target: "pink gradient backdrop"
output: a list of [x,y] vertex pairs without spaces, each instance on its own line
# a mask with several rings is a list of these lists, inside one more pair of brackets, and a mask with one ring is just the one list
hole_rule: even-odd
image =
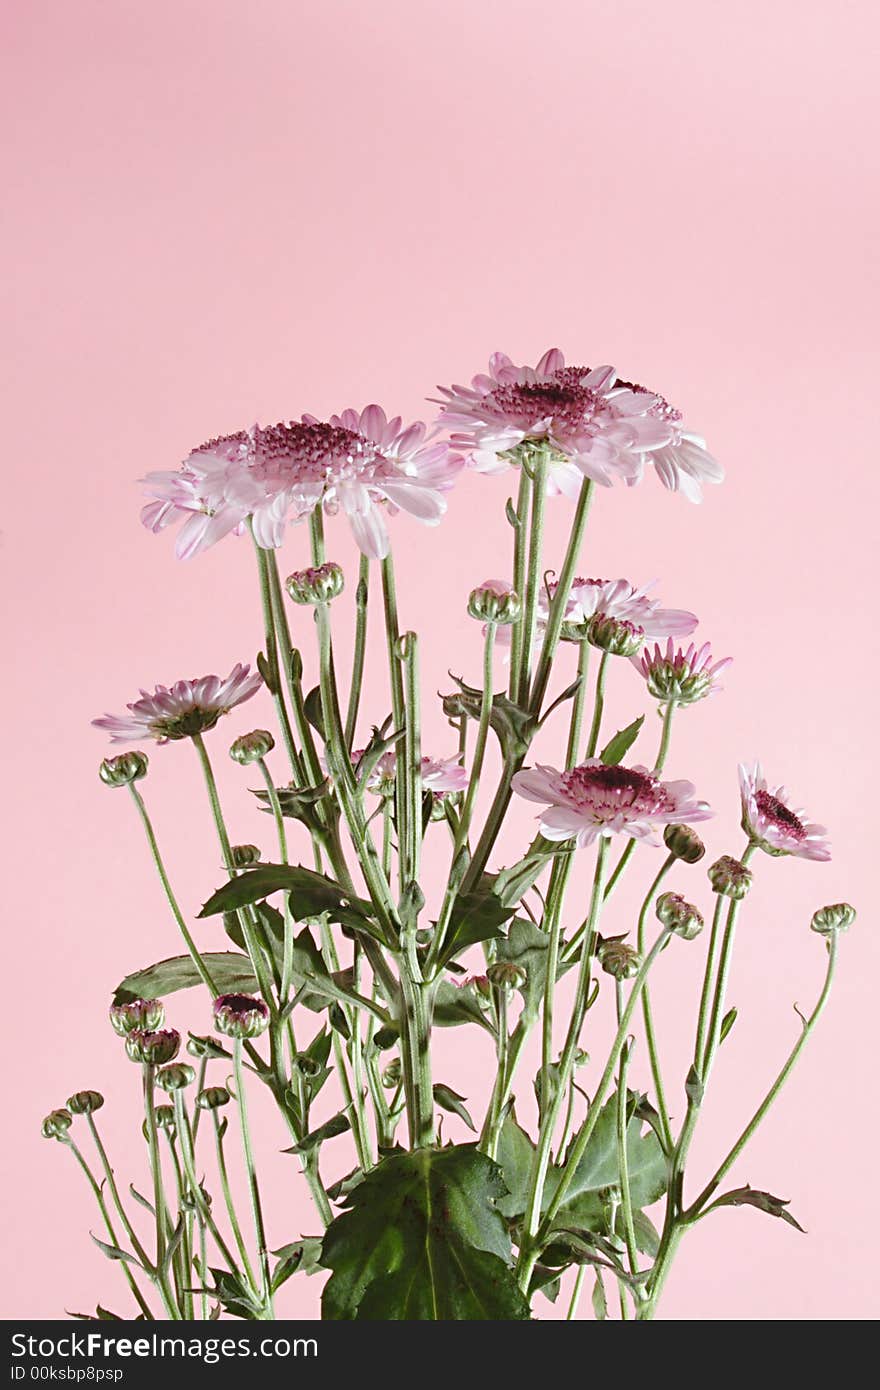
[[[870,725],[878,672],[873,630],[876,541],[875,264],[869,257],[877,216],[871,77],[876,77],[877,10],[867,3],[739,3],[446,0],[357,2],[20,0],[6,8],[4,104],[7,277],[6,517],[3,524],[5,844],[5,1316],[48,1316],[122,1301],[117,1275],[87,1240],[98,1219],[67,1156],[38,1137],[40,1116],[81,1085],[107,1092],[106,1127],[122,1170],[141,1165],[133,1075],[104,1022],[109,987],[126,971],[178,948],[130,808],[95,779],[104,744],[87,720],[147,684],[252,658],[259,634],[250,552],[232,541],[185,567],[137,524],[139,474],[173,464],[199,439],[250,423],[375,400],[414,416],[435,382],[467,378],[497,346],[529,361],[557,341],[573,360],[608,361],[666,391],[708,435],[730,478],[697,510],[655,484],[599,496],[583,565],[585,572],[659,576],[668,603],[696,608],[719,653],[736,655],[723,696],[680,719],[669,770],[693,777],[721,814],[707,832],[712,854],[738,846],[735,760],[759,754],[833,831],[832,865],[760,861],[758,905],[746,914],[731,991],[741,1017],[723,1053],[694,1162],[707,1175],[796,1034],[792,1001],[813,1001],[824,955],[806,926],[814,906],[846,896],[861,908],[827,1015],[796,1076],[735,1176],[789,1197],[808,1237],[750,1211],[719,1213],[685,1242],[662,1312],[667,1319],[867,1319],[878,1312],[872,1190],[876,1180],[876,767]],[[470,583],[504,568],[506,482],[468,478],[453,497],[445,527],[430,533],[402,516],[394,525],[404,621],[426,627],[425,692],[447,686],[447,667],[477,676],[479,637],[462,608]],[[182,901],[192,911],[220,878],[191,753],[157,749],[147,789]],[[314,1227],[275,1116],[259,1107],[275,1244]],[[688,1038],[679,1000],[693,1000],[698,947],[664,958],[658,1004],[668,1057],[683,1069]],[[263,831],[226,753],[228,737],[269,716],[263,696],[212,737],[236,839]],[[490,1062],[484,1045],[445,1036],[443,1076],[476,1100]],[[294,1279],[283,1311],[314,1313],[317,1283]],[[551,507],[550,560],[560,555],[569,505]],[[620,723],[640,710],[640,690],[620,679]],[[430,712],[430,747],[447,752],[443,715]],[[507,840],[514,852],[531,825],[522,811]],[[194,997],[173,1016],[205,1028]],[[333,526],[332,551],[349,562],[352,548]],[[288,569],[302,552],[299,532],[284,551]]]

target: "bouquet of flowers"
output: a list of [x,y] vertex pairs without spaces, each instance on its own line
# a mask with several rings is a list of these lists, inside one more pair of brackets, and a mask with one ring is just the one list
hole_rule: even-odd
[[[847,903],[820,908],[810,923],[826,944],[825,982],[778,1076],[711,1175],[693,1179],[688,1158],[717,1056],[737,1017],[725,999],[739,915],[748,909],[756,855],[829,859],[825,835],[757,765],[739,768],[743,838],[702,875],[699,824],[712,813],[691,782],[664,777],[674,722],[716,690],[725,661],[691,640],[697,617],[668,607],[639,582],[580,577],[580,554],[595,494],[614,484],[637,485],[652,466],[664,486],[695,503],[723,470],[665,398],[604,368],[569,367],[555,348],[527,368],[498,353],[470,385],[442,389],[435,429],[389,417],[379,407],[243,430],[196,447],[179,470],[149,474],[143,523],[156,533],[178,524],[177,555],[186,559],[234,534],[253,547],[264,632],[255,665],[141,692],[123,714],[93,721],[118,744],[141,744],[101,763],[101,780],[131,797],[184,951],[130,975],[116,987],[109,1019],[142,1079],[148,1179],[124,1192],[98,1130],[99,1091],[80,1091],[44,1119],[43,1134],[69,1148],[91,1187],[105,1227],[98,1245],[119,1267],[140,1317],[273,1319],[275,1294],[288,1279],[323,1270],[325,1319],[529,1319],[538,1297],[557,1298],[563,1280],[574,1318],[587,1282],[593,1316],[652,1319],[681,1238],[722,1206],[749,1205],[797,1227],[785,1201],[749,1186],[726,1190],[724,1180],[790,1073],[829,996],[840,936],[856,915]],[[455,743],[438,758],[421,748],[420,635],[400,627],[388,518],[401,511],[429,526],[440,522],[460,469],[503,478],[511,542],[506,578],[477,583],[466,602],[483,635],[483,677],[475,687],[456,677],[441,703]],[[200,917],[226,932],[228,950],[204,950],[173,889],[144,793],[148,742],[192,745],[226,871],[223,883],[207,882]],[[314,1232],[270,1243],[247,1099],[254,1087],[267,1087],[314,1203]],[[652,973],[704,932],[699,886],[711,892],[701,989],[693,1004],[693,1056],[686,1076],[665,1075],[650,997]],[[268,844],[232,844],[212,762],[222,718],[265,687],[277,725],[238,736],[228,753],[260,783],[246,794]],[[495,1055],[494,1081],[480,1108],[434,1077],[437,1028],[470,1028]],[[620,662],[660,720],[656,744],[642,716],[618,730],[605,705],[609,665]],[[510,862],[499,862],[498,838],[514,797],[540,807],[534,836]],[[613,894],[634,861],[645,860],[651,880],[635,920],[619,920]],[[187,1037],[166,1024],[166,1000],[188,989],[213,1030]],[[564,555],[545,554],[545,507],[557,495],[573,514]],[[345,575],[327,542],[344,514],[361,551],[358,577]],[[361,708],[367,657],[387,665],[387,707]],[[300,546],[299,568],[282,579],[277,556],[289,526]],[[349,683],[340,681],[339,621],[354,624]],[[377,653],[366,642],[369,605],[380,605],[386,637]],[[474,1132],[471,1142],[443,1142],[441,1111]],[[648,1094],[629,1084],[634,1050],[647,1057]],[[592,1027],[597,999],[610,994],[612,1028]],[[421,865],[430,853],[433,882],[443,864],[443,891],[428,895]],[[590,891],[572,892],[572,871],[588,861]],[[530,1045],[541,1055],[536,1075],[524,1073]]]

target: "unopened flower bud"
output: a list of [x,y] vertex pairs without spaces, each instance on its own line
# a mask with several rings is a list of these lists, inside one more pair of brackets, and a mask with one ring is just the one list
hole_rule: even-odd
[[175,1127],[175,1112],[173,1106],[165,1104],[154,1107],[154,1115],[157,1127],[167,1131],[173,1131]]
[[112,1006],[109,1012],[110,1022],[116,1033],[123,1037],[134,1031],[152,1032],[160,1028],[165,1018],[164,1004],[159,1000],[150,1000],[138,999],[125,1003]]
[[200,1036],[191,1034],[185,1048],[190,1055],[199,1059],[216,1059],[229,1058],[230,1054],[212,1036]]
[[296,1053],[293,1059],[294,1064],[301,1075],[305,1078],[314,1078],[322,1070],[321,1065],[316,1058],[312,1057],[306,1052]]
[[90,1114],[101,1108],[104,1104],[104,1097],[99,1092],[92,1090],[84,1090],[76,1093],[67,1099],[67,1109],[74,1114]]
[[175,1029],[154,1031],[135,1031],[128,1034],[125,1040],[126,1052],[131,1060],[145,1065],[160,1066],[172,1061],[177,1055],[181,1041],[180,1035]]
[[156,1083],[167,1092],[173,1092],[184,1088],[192,1084],[195,1079],[195,1070],[186,1063],[175,1063],[161,1069],[156,1076]]
[[468,603],[468,614],[479,621],[499,626],[507,626],[516,621],[520,614],[521,604],[519,596],[513,588],[502,580],[487,580],[470,592]]
[[337,563],[329,562],[316,567],[311,567],[292,573],[285,581],[285,586],[290,597],[294,602],[302,605],[327,603],[333,600],[344,590],[344,576],[342,568]]
[[491,996],[491,984],[486,974],[479,974],[468,977],[464,982],[473,986],[477,994],[482,998],[489,999]]
[[521,988],[526,981],[527,975],[525,970],[513,962],[507,961],[496,961],[489,965],[486,972],[486,976],[491,985],[500,990],[510,991]]
[[588,619],[580,622],[564,621],[560,627],[560,641],[581,645],[588,638],[590,623]]
[[664,828],[663,836],[664,842],[670,853],[680,860],[686,863],[696,863],[706,854],[705,846],[699,835],[691,826],[683,824],[669,824]]
[[239,1039],[256,1037],[263,1033],[268,1026],[269,1012],[267,1005],[260,999],[240,993],[231,993],[219,996],[214,1002],[213,1011],[215,1029],[224,1035]]
[[202,1110],[216,1110],[228,1104],[231,1098],[230,1093],[225,1086],[213,1086],[201,1090],[196,1097],[196,1105]]
[[261,850],[257,846],[250,844],[243,844],[231,846],[231,854],[233,865],[240,869],[250,867],[260,862],[261,856]]
[[72,1117],[67,1109],[60,1108],[52,1111],[41,1123],[41,1132],[44,1138],[54,1138],[66,1142],[66,1135],[72,1123]]
[[702,915],[697,908],[677,893],[667,892],[658,897],[655,908],[656,914],[660,922],[685,940],[692,940],[702,931],[704,924]]
[[737,900],[743,900],[749,891],[752,881],[752,874],[746,865],[728,855],[724,855],[709,868],[708,873],[713,890],[718,894]]
[[401,1063],[399,1059],[395,1058],[386,1066],[382,1073],[381,1078],[383,1086],[387,1089],[393,1089],[400,1083],[402,1072]]
[[619,981],[634,977],[638,972],[641,963],[638,951],[624,942],[621,938],[611,938],[601,941],[597,954],[600,965],[603,971]]
[[110,787],[126,786],[146,776],[148,765],[147,755],[139,751],[130,751],[103,760],[99,768],[99,778]]
[[856,918],[856,911],[849,903],[838,903],[818,909],[813,915],[811,922],[811,930],[830,938],[838,932],[847,931]]
[[626,657],[630,657],[639,651],[644,641],[644,631],[627,620],[614,618],[602,613],[596,613],[589,622],[588,639],[590,644],[611,655]]
[[275,742],[271,733],[266,730],[255,730],[237,738],[230,747],[229,754],[233,760],[244,766],[254,763],[266,757],[274,748]]

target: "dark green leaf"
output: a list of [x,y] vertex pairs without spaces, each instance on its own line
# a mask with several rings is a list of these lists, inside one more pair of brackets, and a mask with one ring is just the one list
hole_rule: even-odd
[[[328,794],[330,780],[326,778],[315,787],[299,789],[288,787],[277,788],[277,799],[283,817],[302,822],[314,830],[321,826],[315,810],[316,804]],[[268,792],[264,789],[252,789],[252,793],[260,802],[263,810],[271,814],[272,808]]]
[[750,1206],[781,1219],[799,1231],[805,1233],[804,1229],[787,1209],[789,1200],[780,1199],[767,1192],[754,1189],[748,1184],[743,1187],[729,1192],[714,1200],[707,1211],[726,1206]]
[[272,1252],[279,1259],[271,1279],[272,1293],[276,1292],[294,1273],[301,1272],[310,1275],[320,1271],[321,1237],[303,1237],[298,1241],[287,1244]]
[[291,911],[298,922],[326,913],[332,921],[339,921],[338,911],[344,907],[368,914],[372,912],[371,904],[348,894],[338,883],[324,875],[301,866],[261,864],[226,883],[209,898],[198,915],[202,918],[216,915],[258,902],[276,892],[285,891],[290,894]]
[[473,944],[502,937],[501,926],[512,916],[512,908],[504,906],[492,892],[476,891],[459,895],[456,899],[449,921],[444,942],[441,963],[450,960],[460,951]]
[[529,1308],[513,1276],[509,1234],[495,1203],[504,1191],[499,1168],[472,1144],[396,1154],[382,1160],[347,1196],[348,1209],[335,1219],[324,1236],[321,1262],[334,1272],[323,1292],[323,1318],[332,1320],[528,1320]]
[[644,723],[645,716],[642,715],[612,737],[599,754],[599,761],[607,765],[615,765],[621,762],[636,740]]
[[[614,1094],[603,1107],[586,1149],[576,1168],[558,1219],[559,1224],[583,1227],[595,1232],[607,1230],[607,1206],[602,1196],[603,1189],[620,1185],[616,1133],[616,1116],[617,1098]],[[650,1128],[642,1134],[642,1121],[631,1113],[625,1132],[631,1197],[634,1210],[645,1207],[662,1197],[667,1185],[667,1163],[656,1134]],[[551,1175],[544,1191],[552,1196],[554,1181]],[[628,1092],[628,1110],[638,1098]]]
[[480,1004],[480,998],[473,984],[457,985],[445,980],[440,982],[435,998],[433,1020],[435,1025],[441,1027],[449,1027],[471,1022],[476,1023],[494,1035],[495,1031]]
[[[114,1005],[129,1002],[139,998],[160,998],[172,993],[201,984],[202,979],[189,954],[167,959],[126,976],[116,989],[113,996]],[[253,994],[258,991],[258,985],[250,962],[247,957],[234,952],[206,952],[202,957],[220,993],[239,993]]]
[[326,737],[323,714],[323,710],[320,687],[314,687],[306,695],[303,703],[303,707],[308,721],[316,730],[326,743]]
[[303,1154],[317,1148],[327,1140],[351,1130],[351,1123],[347,1116],[340,1113],[330,1119],[313,1131],[304,1136],[299,1143],[282,1151],[292,1154]]
[[738,1015],[738,1011],[736,1007],[732,1007],[725,1015],[722,1021],[719,1036],[719,1044],[725,1040],[735,1023]]
[[[514,703],[504,694],[493,694],[490,724],[498,737],[504,756],[524,755],[529,747],[537,725],[535,717],[530,711],[523,709]],[[457,677],[449,673],[458,688],[458,693],[443,697],[443,708],[448,717],[459,717],[463,715],[475,721],[479,721],[482,704],[482,690],[467,685]]]
[[442,1083],[435,1083],[433,1087],[433,1094],[436,1104],[446,1111],[456,1114],[472,1131],[476,1132],[476,1127],[464,1103],[465,1097],[461,1096],[450,1087]]
[[[496,949],[497,959],[515,964],[524,970],[526,978],[521,987],[526,1014],[532,1018],[536,1017],[544,995],[546,984],[549,938],[547,933],[528,919],[516,918],[511,924],[506,938],[499,942]],[[566,962],[560,962],[557,974],[558,980],[577,963],[573,958]]]
[[654,1225],[644,1212],[636,1210],[633,1214],[633,1226],[636,1239],[637,1248],[653,1260],[658,1251],[660,1242],[660,1235]]
[[523,1215],[526,1209],[536,1148],[530,1138],[517,1122],[512,1108],[507,1114],[501,1127],[498,1151],[498,1161],[507,1191],[497,1202],[498,1209],[504,1216],[512,1219]]
[[607,1300],[601,1273],[597,1269],[592,1296],[592,1304],[595,1316],[597,1320],[606,1320],[607,1316]]
[[214,1287],[208,1291],[229,1314],[247,1320],[258,1320],[262,1318],[263,1311],[259,1302],[243,1277],[224,1270],[212,1268],[210,1272],[214,1280]]

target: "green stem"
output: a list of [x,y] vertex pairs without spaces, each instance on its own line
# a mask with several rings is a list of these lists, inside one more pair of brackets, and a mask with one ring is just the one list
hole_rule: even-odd
[[670,700],[665,709],[662,724],[661,739],[655,766],[655,773],[659,774],[663,769],[668,754],[671,732],[672,720],[676,707],[675,702]]
[[356,615],[354,648],[352,664],[350,692],[345,724],[345,742],[349,750],[353,749],[359,707],[362,690],[366,651],[369,585],[369,557],[360,555],[359,578],[356,594]]
[[716,898],[698,1014],[698,1018],[694,1057],[694,1061],[698,1070],[702,1071],[704,1053],[709,1019],[711,991],[717,965],[717,955],[720,938],[721,920],[725,898],[719,894]]
[[[306,781],[302,760],[296,748],[282,685],[279,658],[279,645],[273,606],[270,562],[266,551],[254,541],[257,557],[265,635],[266,655],[269,671],[270,688],[295,782],[299,786],[306,786]],[[289,645],[283,656],[285,671],[289,666]]]
[[[106,1205],[101,1188],[87,1161],[74,1141],[68,1137],[63,1142],[69,1147],[87,1180],[97,1203],[110,1241],[115,1246],[119,1247],[119,1241]],[[154,1320],[154,1316],[150,1307],[143,1295],[127,1262],[119,1261],[126,1281],[141,1311],[148,1320]],[[149,1260],[133,1239],[132,1244],[139,1258],[149,1272]],[[165,1305],[170,1317],[175,1317],[173,1306]],[[126,1217],[125,1224],[127,1233],[130,1229]]]
[[242,1039],[233,1038],[233,1065],[244,1156],[246,1166],[259,1259],[263,1283],[263,1301],[270,1317],[274,1317],[271,1284],[271,1271],[259,1189],[249,1126],[242,1060]]
[[111,1198],[131,1244],[142,1265],[149,1266],[149,1258],[144,1247],[138,1238],[136,1233],[124,1207],[106,1149],[100,1137],[93,1113],[88,1112],[87,1121],[104,1174]]
[[600,733],[605,701],[605,688],[609,655],[607,651],[603,650],[598,669],[595,690],[593,716],[586,754],[587,759],[595,757]]
[[155,1068],[148,1063],[142,1067],[144,1103],[150,1166],[153,1179],[153,1190],[156,1232],[155,1280],[166,1309],[173,1320],[180,1320],[180,1311],[169,1283],[165,1267],[166,1233],[166,1207],[155,1113]]
[[493,655],[497,629],[495,624],[490,622],[486,627],[483,667],[483,686],[478,729],[466,795],[453,847],[453,860],[466,843],[478,792],[490,726],[493,701]]
[[521,467],[526,468],[529,455],[534,459],[534,467],[531,506],[531,520],[525,594],[523,601],[522,648],[520,655],[520,672],[518,684],[518,699],[526,700],[529,690],[540,590],[545,581],[542,570],[544,524],[547,489],[548,458],[546,446],[539,446],[533,450],[529,448],[522,458]]
[[418,640],[414,632],[408,632],[400,640],[398,648],[402,664],[405,684],[405,728],[404,745],[406,802],[405,835],[402,843],[405,848],[405,880],[407,884],[419,884],[422,831],[421,723],[418,678]]
[[[284,930],[282,967],[279,996],[283,1005],[289,996],[293,971],[294,925],[290,902],[290,893],[283,893]],[[270,805],[275,823],[281,861],[285,865],[289,863],[287,839],[283,815],[276,787],[264,759],[260,758],[257,762],[265,784]]]
[[576,573],[594,489],[594,485],[590,479],[584,479],[578,499],[567,549],[550,609],[541,652],[537,665],[529,702],[533,713],[539,713],[545,695],[571,589]]
[[223,1144],[225,1121],[221,1121],[218,1110],[213,1110],[212,1114],[214,1123],[216,1160],[221,1183],[221,1187],[233,1236],[248,1280],[253,1287],[257,1289],[258,1283],[252,1267],[232,1196]]
[[577,1310],[588,1266],[583,1264],[578,1267],[570,1301],[566,1316],[566,1320],[575,1320],[577,1315]]
[[[392,556],[389,554],[381,563],[383,599],[383,611],[386,633],[386,642],[392,703],[392,720],[394,733],[400,733],[405,729],[406,711],[402,670],[398,654],[400,635],[395,576]],[[406,781],[404,760],[396,756],[396,793],[398,849],[400,891],[403,892],[406,883],[405,848],[408,832],[406,824]]]
[[[635,1274],[638,1267],[638,1257],[634,1227],[627,1144],[627,1076],[631,1044],[627,1044],[621,1050],[617,1083],[616,1133],[621,1195],[621,1210],[623,1218],[624,1235],[631,1274]],[[618,1027],[624,1010],[623,982],[617,978],[615,985],[616,1011]],[[624,1297],[623,1288],[620,1296]]]
[[[660,1063],[649,990],[647,981],[642,992],[642,1009],[651,1070],[657,1101],[657,1107],[665,1143],[668,1151],[674,1146]],[[651,885],[640,910],[637,933],[638,949],[640,956],[644,954],[646,922],[648,913],[663,879],[676,859],[671,853],[664,862]]]
[[566,770],[576,766],[579,760],[578,756],[581,738],[586,700],[587,681],[590,653],[590,644],[583,640],[578,647],[577,674],[580,683],[574,696],[566,755]]
[[513,625],[511,634],[509,694],[514,703],[518,701],[523,644],[524,601],[526,574],[526,554],[525,533],[530,504],[531,478],[526,469],[520,467],[518,498],[515,515],[513,558],[513,587],[520,600],[520,613]]

